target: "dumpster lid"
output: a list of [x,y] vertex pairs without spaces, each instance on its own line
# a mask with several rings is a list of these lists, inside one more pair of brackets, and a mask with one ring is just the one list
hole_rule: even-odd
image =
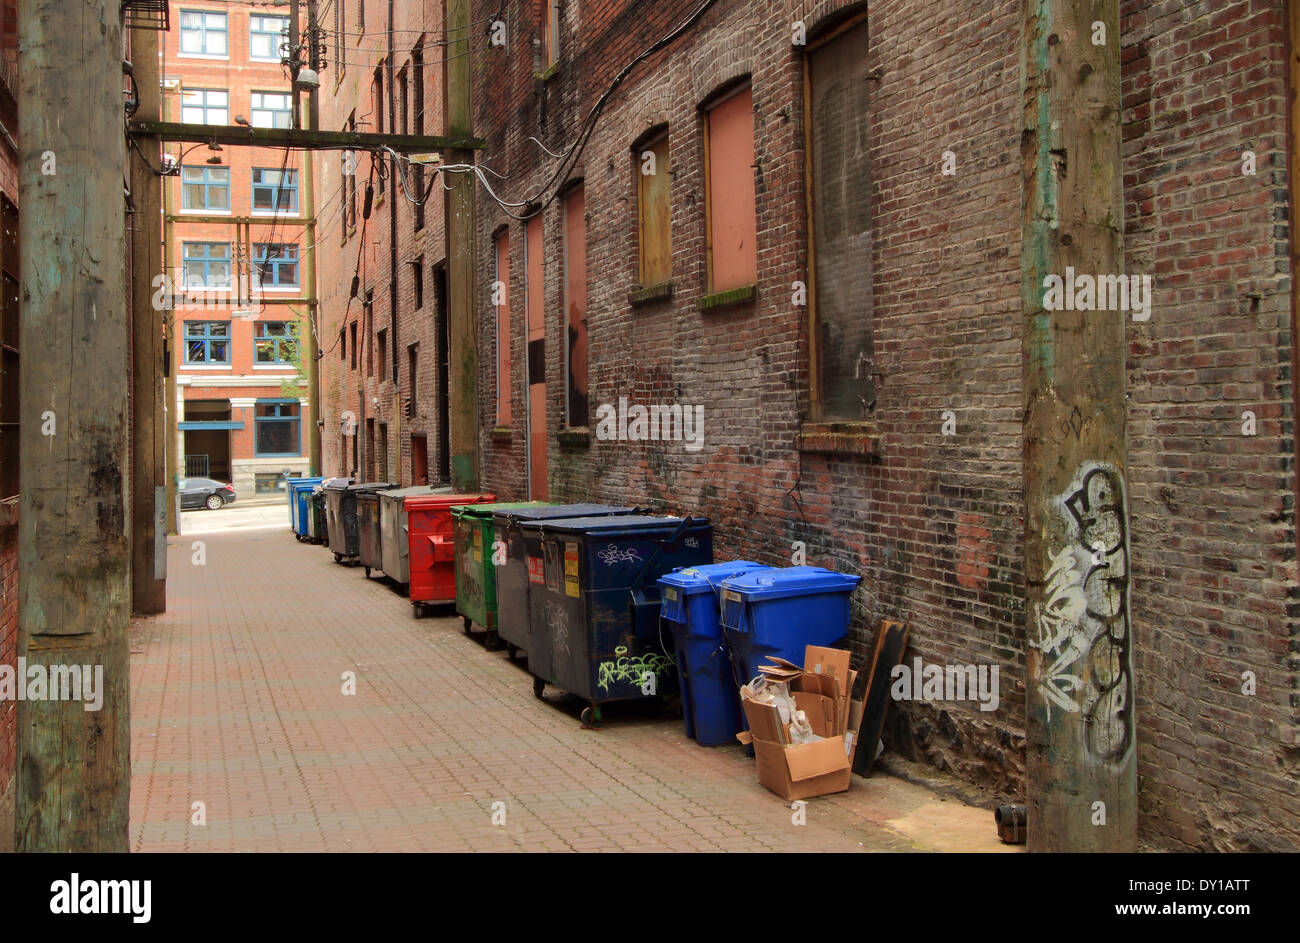
[[470,517],[491,518],[500,511],[525,508],[544,507],[544,502],[488,502],[464,505],[456,505],[451,508],[451,512],[454,517]]
[[706,564],[675,568],[672,572],[659,576],[658,582],[676,587],[685,595],[692,595],[717,590],[723,580],[754,570],[774,568],[751,561],[731,561],[719,563]]
[[736,592],[750,599],[759,599],[806,595],[828,592],[845,592],[853,590],[861,580],[860,576],[840,573],[820,567],[805,566],[752,571],[726,579],[721,585],[722,589]]
[[322,483],[325,479],[318,477],[292,477],[284,479],[289,485],[306,487]]
[[396,483],[390,482],[367,482],[347,486],[347,490],[355,492],[374,492],[391,489],[396,487]]
[[495,500],[495,495],[491,493],[457,493],[446,492],[436,493],[413,494],[406,496],[405,502],[408,509],[435,508],[449,508],[454,505],[461,505],[483,503]]
[[[670,532],[684,520],[679,517],[656,517],[640,514],[631,515],[567,518],[546,521],[522,522],[522,526],[529,529],[539,528],[551,532],[616,534],[622,532]],[[693,517],[688,532],[711,526],[707,517]]]
[[512,510],[497,512],[495,516],[504,520],[523,522],[534,520],[581,517],[585,518],[594,515],[631,515],[636,513],[639,509],[631,507],[579,503],[564,505],[544,504],[534,507],[524,507]]
[[403,488],[391,488],[378,492],[383,497],[402,498],[413,495],[438,494],[450,494],[452,489],[448,486],[440,486],[420,485]]

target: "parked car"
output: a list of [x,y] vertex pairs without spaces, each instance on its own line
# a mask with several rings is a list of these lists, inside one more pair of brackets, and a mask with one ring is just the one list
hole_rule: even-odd
[[232,486],[209,478],[186,478],[180,482],[181,508],[186,509],[206,507],[211,510],[217,510],[236,501],[236,496]]

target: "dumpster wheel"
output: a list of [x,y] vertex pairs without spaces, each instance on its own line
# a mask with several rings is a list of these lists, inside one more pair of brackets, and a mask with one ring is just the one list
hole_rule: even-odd
[[371,575],[371,568],[367,566],[364,568],[365,572],[365,578],[369,579]]
[[463,628],[464,634],[468,635],[471,634],[472,621],[470,617],[466,616],[463,616]]
[[511,643],[506,643],[507,654],[510,661],[514,662],[517,658],[519,650],[518,647]]
[[417,620],[424,617],[424,611],[423,604],[420,602],[413,602],[414,615]]
[[603,716],[599,706],[594,704],[583,709],[580,715],[580,719],[584,729],[598,729],[602,724]]
[[533,677],[533,692],[535,697],[539,699],[543,699],[546,683],[541,677]]
[[336,564],[341,564],[343,558],[341,553],[334,553],[334,559]]

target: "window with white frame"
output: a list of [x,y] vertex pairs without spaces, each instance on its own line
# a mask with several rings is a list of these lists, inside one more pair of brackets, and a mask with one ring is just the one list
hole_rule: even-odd
[[251,97],[251,111],[250,118],[252,127],[286,129],[292,127],[292,104],[291,95],[287,93],[253,91]]
[[288,17],[253,14],[250,17],[250,32],[249,37],[250,59],[262,61],[277,61],[281,59],[281,44],[287,40],[289,22]]
[[228,18],[226,13],[188,10],[182,10],[180,14],[180,52],[185,55],[226,57],[228,53]]
[[223,125],[229,125],[229,96],[227,90],[205,89],[186,89],[182,95],[182,122],[189,123]]

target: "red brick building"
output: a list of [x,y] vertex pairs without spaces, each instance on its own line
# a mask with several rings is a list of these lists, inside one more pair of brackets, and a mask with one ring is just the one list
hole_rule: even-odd
[[[882,617],[911,624],[910,661],[1000,666],[1002,695],[994,712],[969,703],[899,703],[886,738],[891,748],[1015,795],[1024,789],[1025,646],[1021,224],[1021,8],[1016,2],[928,4],[817,2],[707,4],[681,36],[633,67],[632,62],[697,9],[691,1],[570,3],[475,2],[475,128],[499,204],[479,187],[479,484],[506,498],[612,501],[711,517],[718,555],[784,563],[801,550],[810,562],[862,575],[850,641],[861,658]],[[1134,2],[1109,29],[1122,48],[1126,272],[1150,274],[1156,287],[1148,319],[1128,321],[1128,467],[1141,837],[1182,850],[1299,848],[1296,535],[1290,160],[1297,152],[1287,114],[1295,81],[1288,5],[1278,0]],[[703,407],[703,441],[610,439],[598,422],[620,405]]]
[[[405,485],[449,481],[448,412],[448,304],[443,185],[419,163],[389,154],[323,153],[318,165],[321,326],[322,453],[324,474],[353,474],[360,480],[390,480]],[[356,0],[335,0],[320,22],[329,50],[320,93],[320,129],[439,136],[446,126],[443,74],[446,42],[441,3],[364,4]]]
[[[210,477],[232,483],[239,497],[276,493],[282,473],[307,474],[310,413],[305,380],[300,378],[294,335],[307,327],[307,302],[314,290],[306,283],[307,219],[314,209],[307,204],[300,154],[284,149],[233,147],[215,150],[204,144],[168,147],[177,169],[167,186],[165,253],[170,283],[158,282],[157,303],[175,305],[169,320],[169,348],[178,385],[174,411],[183,475]],[[288,10],[202,1],[172,5],[170,30],[160,37],[163,56],[165,120],[218,124],[248,123],[255,127],[291,127],[292,102],[280,44],[288,41]]]

